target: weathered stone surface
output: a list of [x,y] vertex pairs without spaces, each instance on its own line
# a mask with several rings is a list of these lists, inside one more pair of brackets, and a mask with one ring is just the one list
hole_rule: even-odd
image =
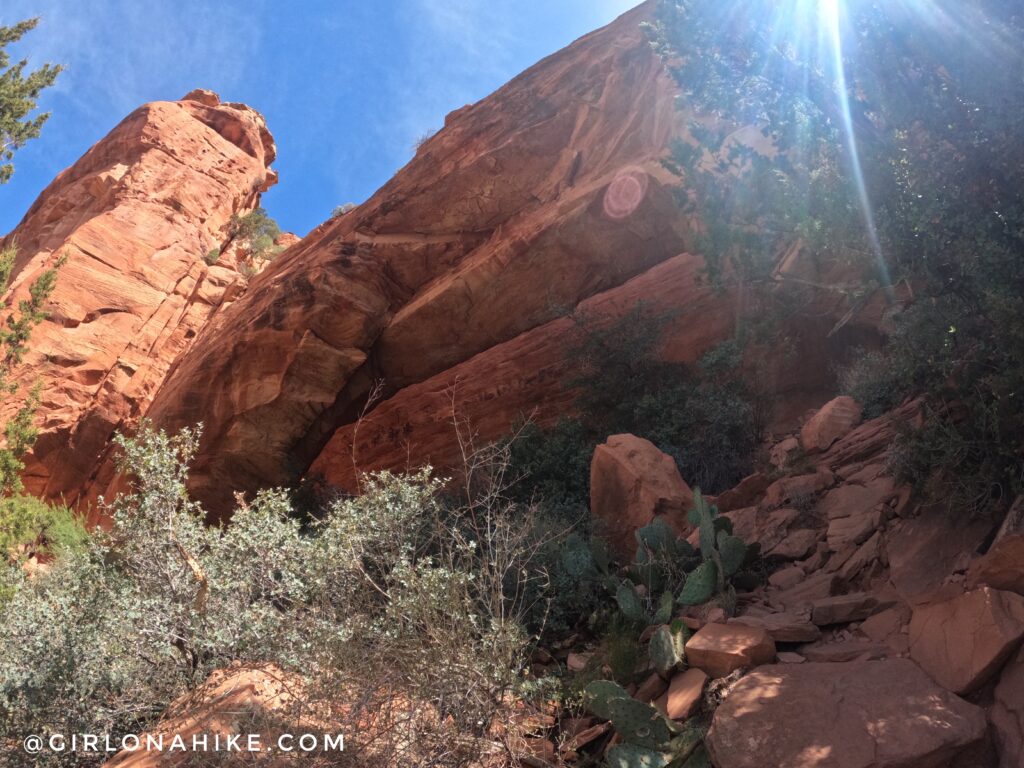
[[817,545],[820,536],[816,531],[808,529],[799,529],[791,532],[767,553],[769,556],[776,557],[786,560],[800,560],[813,552]]
[[[356,490],[356,470],[384,469],[403,470],[410,466],[409,451],[415,441],[415,464],[429,464],[442,470],[460,467],[461,453],[453,418],[470,426],[481,441],[508,434],[525,413],[541,426],[554,423],[571,411],[575,394],[560,384],[576,376],[564,354],[578,330],[573,320],[563,317],[542,325],[492,347],[424,381],[409,385],[377,406],[365,420],[340,427],[317,457],[309,472],[350,491]],[[621,285],[583,300],[578,309],[598,327],[613,322],[629,313],[640,299],[656,313],[682,304],[686,308],[665,328],[665,354],[678,361],[692,362],[730,330],[732,319],[716,313],[714,296],[705,294],[700,282],[701,258],[685,254],[670,258]]]
[[845,582],[849,583],[881,557],[881,545],[882,535],[880,531],[876,531],[868,540],[861,544],[839,569],[838,574]]
[[765,629],[737,624],[712,623],[703,627],[690,638],[685,647],[687,663],[691,666],[704,671],[712,678],[724,677],[739,668],[770,663],[775,657],[775,644]]
[[797,610],[803,608],[808,608],[816,601],[833,595],[837,587],[838,579],[833,573],[819,572],[810,576],[801,583],[788,589],[770,595],[771,602],[791,610]]
[[743,615],[730,619],[728,623],[735,623],[764,628],[776,643],[801,643],[812,642],[818,639],[821,634],[819,627],[802,615],[786,612],[781,613],[770,613],[762,615]]
[[1010,655],[1019,647],[1024,636],[1024,596],[984,587],[943,602],[915,607],[910,624],[910,655],[934,679],[949,690],[962,694],[975,690],[995,674]]
[[798,438],[790,436],[784,439],[772,447],[769,458],[771,465],[777,468],[782,469],[788,465],[791,455],[795,453],[801,447]]
[[683,720],[690,717],[698,708],[700,704],[704,688],[709,678],[701,669],[691,668],[677,674],[673,677],[665,694],[654,705],[670,719]]
[[802,501],[809,499],[832,485],[835,479],[833,474],[825,469],[811,474],[784,477],[776,481],[766,490],[763,503],[769,506],[777,506],[787,502]]
[[891,511],[886,502],[894,495],[894,487],[891,478],[879,477],[866,485],[844,484],[834,489],[824,496],[819,505],[819,511],[829,519],[827,538],[831,551],[839,551],[848,546],[861,544],[869,539],[883,524]]
[[888,645],[867,640],[859,639],[851,639],[831,642],[823,642],[801,646],[799,651],[809,662],[832,663],[839,663],[882,659],[892,655],[891,650]]
[[791,664],[760,667],[739,681],[716,712],[706,743],[717,768],[764,768],[768,766],[798,768],[945,768],[960,755],[971,750],[984,739],[986,725],[983,711],[936,686],[917,666],[908,660],[895,659],[834,664]]
[[673,459],[647,440],[628,434],[610,436],[607,441],[595,449],[590,472],[591,514],[597,522],[599,535],[605,537],[620,556],[630,560],[636,548],[635,530],[651,522],[657,516],[662,516],[680,535],[687,530],[686,513],[693,500],[692,492],[683,480]]
[[902,634],[904,628],[908,626],[911,614],[905,606],[895,606],[876,613],[864,620],[858,630],[874,642],[885,642],[895,635]]
[[863,620],[880,611],[893,605],[895,601],[874,594],[864,593],[857,593],[824,598],[814,600],[811,619],[818,627]]
[[717,498],[715,502],[721,512],[725,512],[740,508],[754,506],[770,484],[769,478],[762,473],[755,473],[743,479],[736,487],[722,493]]
[[[675,85],[638,26],[653,10],[646,4],[538,64],[482,101],[454,112],[397,176],[359,207],[324,224],[276,260],[181,360],[152,408],[155,421],[170,428],[202,419],[208,431],[193,473],[193,491],[217,508],[230,506],[232,488],[251,488],[291,481],[305,471],[337,428],[354,422],[375,380],[385,380],[385,398],[553,320],[588,297],[614,287],[687,249],[692,226],[679,215],[667,185],[677,183],[659,162],[673,138],[685,129],[674,105]],[[397,433],[389,443],[391,461],[405,463],[415,442],[414,463],[432,447],[417,435]],[[505,372],[486,371],[490,393],[530,372],[514,363]],[[561,388],[558,378],[542,381],[529,401],[536,404]],[[489,402],[495,424],[514,420],[516,404],[501,413],[501,395]],[[428,417],[450,423],[451,402]],[[471,425],[484,441],[498,436],[477,424]],[[354,464],[351,453],[339,452],[345,466]]]
[[652,672],[640,685],[633,696],[636,699],[645,702],[651,702],[663,696],[669,688],[669,683],[656,672]]
[[929,508],[913,519],[891,521],[886,534],[886,551],[889,563],[891,582],[905,603],[912,606],[929,600],[955,570],[958,562],[968,553],[976,551],[990,531],[991,525],[985,521],[951,511]]
[[1000,768],[1018,768],[1024,764],[1024,648],[1004,667],[994,692],[994,702],[991,710],[990,717],[995,733],[995,740],[1000,759]]
[[[29,353],[13,378],[24,385],[41,384],[40,437],[26,463],[24,482],[30,493],[74,503],[89,495],[85,488],[108,451],[114,430],[130,427],[145,412],[175,359],[191,346],[208,320],[237,295],[245,282],[230,254],[211,267],[202,258],[209,250],[227,243],[229,218],[258,204],[259,194],[277,180],[269,168],[276,151],[262,116],[241,104],[221,104],[214,94],[205,91],[201,98],[147,104],[134,112],[42,192],[16,229],[2,241],[19,247],[14,278],[0,305],[22,298],[33,280],[62,256],[66,258],[49,307],[50,317],[34,330]],[[20,404],[6,398],[0,404],[0,423]]]
[[772,573],[769,577],[769,584],[777,588],[784,590],[795,586],[803,581],[806,575],[802,569],[798,566],[793,565]]
[[800,438],[803,448],[809,452],[826,450],[839,439],[845,436],[860,423],[862,408],[852,397],[840,396],[826,403],[801,429]]
[[971,564],[967,574],[967,585],[972,588],[985,585],[1001,590],[1010,591],[1024,595],[1024,534],[1011,534],[1002,539],[986,554]]

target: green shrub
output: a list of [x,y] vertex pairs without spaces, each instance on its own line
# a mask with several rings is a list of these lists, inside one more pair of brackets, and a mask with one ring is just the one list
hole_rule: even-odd
[[211,266],[217,263],[221,255],[221,250],[219,247],[215,247],[207,252],[204,258],[205,263]]
[[515,470],[520,478],[519,498],[539,497],[554,508],[570,510],[587,509],[589,502],[589,467],[594,447],[610,435],[626,432],[648,439],[675,459],[686,482],[714,491],[726,490],[750,472],[763,425],[757,399],[742,375],[742,344],[729,341],[706,355],[696,366],[661,362],[657,351],[669,315],[654,315],[640,303],[630,313],[606,327],[585,316],[577,317],[578,332],[569,352],[570,367],[578,373],[567,383],[577,392],[576,415],[546,429],[530,425],[516,431],[511,447]]
[[53,555],[66,550],[83,548],[89,536],[80,520],[65,506],[52,506],[38,499],[28,496],[16,496],[0,499],[0,553],[12,553],[24,546],[31,547],[34,552]]
[[[338,501],[305,533],[282,491],[266,491],[239,507],[226,528],[206,526],[202,509],[186,494],[187,465],[198,443],[199,431],[187,430],[172,438],[144,427],[136,440],[118,439],[124,452],[123,469],[134,477],[137,489],[108,506],[114,525],[56,561],[48,573],[26,580],[11,568],[2,577],[11,596],[0,608],[0,744],[36,732],[110,733],[112,738],[149,727],[172,699],[202,682],[213,670],[234,661],[271,661],[302,674],[309,683],[310,705],[326,704],[347,715],[339,726],[352,736],[351,764],[359,765],[358,724],[393,702],[412,701],[435,707],[442,720],[434,725],[397,721],[389,764],[409,764],[400,751],[412,744],[423,754],[449,755],[454,732],[468,756],[444,764],[467,765],[484,727],[506,706],[530,652],[522,621],[536,549],[527,511],[483,493],[453,505],[441,492],[442,484],[424,472],[406,478],[385,473],[367,478],[363,496]],[[46,754],[22,759],[24,765],[89,765],[81,756]]]
[[335,207],[332,211],[331,218],[337,218],[353,210],[358,206],[355,203],[349,202]]
[[[51,268],[45,270],[29,285],[29,296],[18,301],[15,309],[6,315],[0,326],[0,396],[8,398],[19,394],[19,383],[11,381],[16,367],[22,360],[27,350],[27,344],[34,328],[47,317],[45,306],[55,287],[58,271],[64,263],[64,257],[59,257]],[[1,425],[5,444],[0,449],[0,498],[21,492],[22,487],[20,473],[24,466],[21,459],[34,443],[39,433],[34,423],[35,412],[39,399],[38,386],[21,393],[22,405],[6,424]],[[13,245],[0,252],[0,292],[6,289],[12,271],[16,253]],[[3,28],[0,28],[0,43],[2,38]]]
[[265,209],[258,207],[247,214],[240,216],[236,214],[232,216],[229,226],[229,234],[231,238],[245,241],[249,248],[252,259],[267,259],[271,258],[283,249],[274,243],[281,234],[281,229],[274,219],[270,217]]
[[[686,3],[661,3],[655,21],[644,28],[683,92],[693,142],[679,142],[666,166],[686,178],[678,197],[681,208],[704,223],[697,237],[713,283],[741,282],[748,296],[776,295],[785,278],[773,272],[781,248],[798,240],[811,258],[844,265],[863,276],[848,294],[855,310],[857,297],[906,277],[915,290],[915,305],[897,319],[897,329],[886,350],[867,354],[843,376],[845,388],[864,402],[868,415],[877,415],[910,397],[924,397],[926,431],[901,438],[896,461],[900,474],[934,490],[934,497],[974,513],[1003,508],[1022,490],[1024,352],[1024,198],[1023,112],[1011,106],[1024,102],[1024,48],[1004,44],[1024,34],[1018,4],[1004,0],[980,0],[956,26],[922,24],[909,7],[890,3],[847,4],[843,9],[844,58],[838,59],[830,46],[805,46],[808,29],[771,0],[752,0],[743,14],[731,17],[723,35],[722,3],[697,0]],[[756,124],[778,152],[763,152],[733,140],[739,127]],[[836,72],[837,59],[850,71]]]

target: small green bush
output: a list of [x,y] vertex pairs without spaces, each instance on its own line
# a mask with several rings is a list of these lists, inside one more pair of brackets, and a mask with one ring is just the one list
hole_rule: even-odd
[[204,256],[204,260],[206,264],[211,266],[217,263],[221,255],[221,250],[219,247],[215,247],[207,252],[208,253]]
[[31,547],[34,552],[55,555],[68,549],[79,549],[85,546],[88,535],[80,520],[65,506],[52,506],[34,497],[28,496],[16,496],[0,499],[0,553],[6,553],[10,559],[22,546]]
[[[200,684],[213,670],[235,662],[273,662],[303,675],[309,685],[309,706],[327,705],[341,714],[340,730],[352,734],[345,764],[359,765],[358,724],[381,717],[381,708],[400,701],[418,702],[441,715],[433,725],[400,718],[376,751],[387,750],[381,764],[412,764],[409,749],[432,764],[467,765],[479,758],[480,737],[516,691],[531,645],[522,623],[531,581],[538,579],[529,512],[483,490],[454,504],[426,471],[407,478],[386,473],[367,477],[361,497],[335,500],[321,519],[304,530],[283,491],[266,491],[239,507],[226,528],[207,526],[202,509],[186,494],[187,466],[198,444],[199,431],[186,430],[173,438],[145,427],[135,440],[117,439],[124,452],[123,469],[135,478],[136,489],[108,506],[114,525],[56,561],[49,572],[26,580],[17,569],[2,569],[0,586],[12,594],[0,607],[0,744],[22,739],[26,733],[109,733],[112,740],[150,727],[172,699]],[[10,765],[81,766],[98,764],[80,754],[15,755]],[[453,733],[459,735],[459,756],[452,756]]]
[[331,218],[337,218],[353,210],[358,206],[355,203],[349,202],[335,207],[332,211]]
[[756,397],[742,375],[742,346],[737,342],[725,342],[693,366],[661,362],[657,349],[670,316],[654,314],[641,304],[619,320],[605,327],[586,317],[577,317],[578,334],[569,351],[570,367],[578,373],[568,384],[576,391],[576,415],[546,429],[530,425],[516,430],[512,446],[513,465],[520,480],[517,492],[520,499],[541,498],[547,506],[564,510],[587,509],[589,502],[589,465],[595,446],[610,435],[627,432],[650,440],[675,459],[686,482],[716,492],[730,488],[751,471],[763,421]]
[[283,249],[275,245],[275,241],[281,234],[281,229],[274,219],[270,217],[265,209],[258,207],[249,213],[241,216],[236,214],[232,216],[229,226],[229,235],[234,239],[244,240],[248,244],[252,259],[270,259]]

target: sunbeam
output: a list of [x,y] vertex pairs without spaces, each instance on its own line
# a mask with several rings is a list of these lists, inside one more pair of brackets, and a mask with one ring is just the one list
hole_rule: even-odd
[[843,53],[841,0],[820,0],[819,7],[820,20],[824,28],[831,51],[832,61],[837,85],[836,90],[846,141],[850,165],[870,245],[883,283],[887,291],[891,293],[891,283],[888,267],[882,250],[870,197],[865,180],[859,153],[849,100],[850,96],[846,75]]

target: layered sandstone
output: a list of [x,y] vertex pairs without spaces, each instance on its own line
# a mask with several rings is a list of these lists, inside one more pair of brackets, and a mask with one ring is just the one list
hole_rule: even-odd
[[[180,101],[150,103],[138,109],[44,190],[17,228],[2,241],[19,248],[13,282],[2,303],[16,302],[39,274],[64,257],[47,320],[34,331],[30,352],[14,376],[24,386],[41,385],[41,434],[24,472],[27,490],[46,497],[77,501],[109,447],[111,435],[143,414],[172,363],[191,344],[206,321],[236,295],[243,281],[229,256],[210,266],[202,257],[227,242],[229,217],[256,205],[260,194],[277,180],[270,167],[276,147],[261,115],[242,104],[223,104],[209,91],[195,91]],[[0,422],[19,403],[0,402]]]
[[[608,323],[643,301],[676,312],[676,320],[665,341],[665,356],[689,362],[729,336],[746,296],[736,288],[717,295],[703,280],[703,259],[693,255],[700,223],[681,215],[672,189],[686,183],[662,167],[673,141],[689,138],[675,85],[640,28],[657,5],[651,1],[543,61],[482,101],[449,114],[443,129],[421,146],[413,160],[367,202],[323,225],[274,263],[231,308],[219,315],[182,360],[155,401],[150,415],[169,430],[202,420],[207,432],[193,471],[193,492],[216,513],[230,509],[232,490],[289,483],[310,472],[351,490],[360,471],[432,464],[447,472],[462,452],[454,420],[483,442],[499,438],[525,415],[547,424],[570,407],[565,358],[576,311]],[[763,367],[782,402],[824,401],[829,388],[831,305],[847,310],[840,293],[826,293],[816,303],[817,320],[802,322],[791,335],[806,364],[795,379],[781,359]],[[828,282],[796,247],[780,255],[779,283],[796,276],[805,284]]]

